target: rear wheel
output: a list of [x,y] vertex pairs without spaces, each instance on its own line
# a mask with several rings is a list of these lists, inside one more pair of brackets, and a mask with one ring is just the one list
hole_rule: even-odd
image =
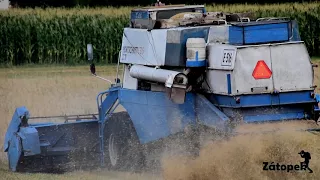
[[119,113],[113,113],[107,121],[105,131],[106,138],[105,145],[105,155],[107,164],[110,169],[113,170],[138,171],[142,169],[144,165],[144,155],[142,146],[139,141],[138,137],[132,122],[127,112],[121,112]]
[[117,144],[115,142],[115,138],[113,134],[110,134],[108,142],[108,149],[109,155],[108,153],[110,160],[110,162],[112,166],[116,166],[118,158],[119,148]]

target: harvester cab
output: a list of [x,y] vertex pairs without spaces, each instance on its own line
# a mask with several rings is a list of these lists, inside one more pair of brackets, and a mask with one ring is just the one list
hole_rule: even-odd
[[[165,142],[182,134],[187,135],[182,139],[190,145],[184,150],[197,154],[199,147],[199,135],[204,127],[215,131],[233,133],[231,124],[238,124],[260,122],[276,122],[286,120],[300,120],[310,119],[317,120],[319,116],[319,96],[315,92],[313,68],[307,49],[300,37],[297,22],[286,18],[257,18],[249,13],[206,12],[204,5],[191,6],[177,5],[173,6],[160,6],[135,9],[131,11],[130,27],[124,28],[121,48],[117,70],[120,63],[124,66],[123,78],[121,82],[116,78],[115,84],[111,81],[97,75],[93,61],[93,49],[91,44],[87,46],[91,74],[112,84],[109,89],[98,94],[96,100],[98,114],[67,116],[55,116],[65,118],[65,123],[54,123],[36,124],[31,121],[39,117],[28,117],[28,127],[22,126],[21,115],[30,113],[26,107],[17,107],[7,131],[4,150],[8,153],[10,171],[22,171],[26,170],[41,171],[48,168],[65,168],[71,162],[74,166],[99,165],[114,169],[118,169],[143,166],[146,161],[146,152],[152,151],[155,144]],[[124,112],[114,112],[119,104],[124,108]],[[167,147],[162,144],[155,147]]]

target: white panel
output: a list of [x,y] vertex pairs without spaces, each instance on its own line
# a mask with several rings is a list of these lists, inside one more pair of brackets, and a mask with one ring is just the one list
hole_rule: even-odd
[[158,66],[164,65],[165,59],[166,31],[165,29],[148,31],[149,30],[143,29],[126,28],[125,27],[122,42],[120,62],[123,63],[128,63],[146,65],[154,65],[152,66],[160,65]]
[[303,43],[298,43],[294,44],[290,43],[288,44],[284,44],[273,46],[271,46],[273,79],[274,79],[274,85],[277,90],[282,91],[287,91],[304,90],[309,89],[313,84],[313,70],[307,50]]
[[222,44],[209,44],[207,47],[208,53],[209,69],[215,69],[228,70],[232,70],[234,67],[235,60],[237,51],[235,46]]
[[[249,47],[237,49],[237,53],[234,70],[233,79],[232,83],[233,83],[232,89],[233,93],[242,94],[254,94],[267,91],[271,92],[273,89],[272,75],[270,79],[254,79],[252,75],[256,65],[259,60],[264,60],[267,65],[271,70],[270,50],[270,46],[255,46],[253,47]],[[265,87],[269,88],[266,91]],[[252,93],[251,88],[253,88],[253,92]]]
[[[207,81],[211,89],[212,93],[223,94],[227,94],[228,92],[227,74],[231,74],[231,71],[219,70],[208,70],[206,75],[207,77]],[[207,84],[205,84],[205,87],[207,87]],[[232,82],[231,85],[232,87]],[[232,76],[231,77],[232,79]]]
[[208,42],[209,43],[218,43],[216,42],[224,43],[228,43],[229,41],[229,25],[223,25],[221,26],[211,26],[209,31]]
[[130,71],[129,70],[128,65],[125,65],[125,67],[123,82],[123,88],[131,89],[136,90],[138,87],[138,80],[136,78],[132,78],[130,75]]
[[0,10],[5,10],[9,8],[9,0],[0,0]]
[[152,50],[153,56],[155,59],[158,65],[163,65],[165,61],[166,49],[166,43],[167,30],[160,29],[156,29],[151,31],[151,36],[152,34],[150,41],[152,42],[150,43],[154,45],[155,46],[151,46],[150,50]]

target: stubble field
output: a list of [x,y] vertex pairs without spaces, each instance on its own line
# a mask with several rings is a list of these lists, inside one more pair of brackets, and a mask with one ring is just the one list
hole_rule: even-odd
[[[318,179],[320,172],[320,146],[319,135],[305,132],[298,132],[289,131],[282,133],[277,133],[265,135],[239,136],[223,142],[208,143],[202,150],[199,158],[192,160],[185,159],[182,157],[176,157],[163,160],[162,167],[162,173],[158,174],[145,173],[143,174],[135,174],[112,172],[104,170],[100,170],[88,172],[74,172],[61,175],[35,174],[28,174],[12,173],[8,171],[7,158],[1,145],[0,162],[0,175],[1,179],[48,179],[150,179],[191,179],[224,179],[228,180],[239,179]],[[0,112],[1,116],[0,141],[2,146],[4,135],[16,107],[21,106],[26,106],[29,110],[32,116],[96,113],[96,105],[95,98],[97,93],[106,89],[109,85],[102,80],[92,77],[87,66],[65,67],[62,66],[58,67],[36,67],[22,68],[0,69]],[[298,154],[303,149],[310,152],[312,157],[310,165],[314,172],[311,174],[306,171],[298,172],[263,171],[263,161],[285,164],[299,164],[302,160]],[[114,79],[116,70],[114,66],[97,66],[98,74],[109,79]],[[313,122],[292,122],[289,127],[310,126],[314,126]],[[319,85],[319,70],[315,68],[315,84]],[[285,129],[288,126],[279,124]],[[279,127],[274,125],[268,128]],[[249,127],[251,131],[254,127]]]

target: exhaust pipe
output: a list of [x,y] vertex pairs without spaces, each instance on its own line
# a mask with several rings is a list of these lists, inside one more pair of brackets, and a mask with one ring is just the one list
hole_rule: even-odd
[[185,97],[188,80],[186,75],[184,73],[175,71],[156,68],[149,67],[141,65],[132,65],[130,69],[130,76],[134,78],[150,81],[154,82],[163,83],[165,86],[167,90],[167,94],[172,101],[179,104],[183,104],[185,100]]

